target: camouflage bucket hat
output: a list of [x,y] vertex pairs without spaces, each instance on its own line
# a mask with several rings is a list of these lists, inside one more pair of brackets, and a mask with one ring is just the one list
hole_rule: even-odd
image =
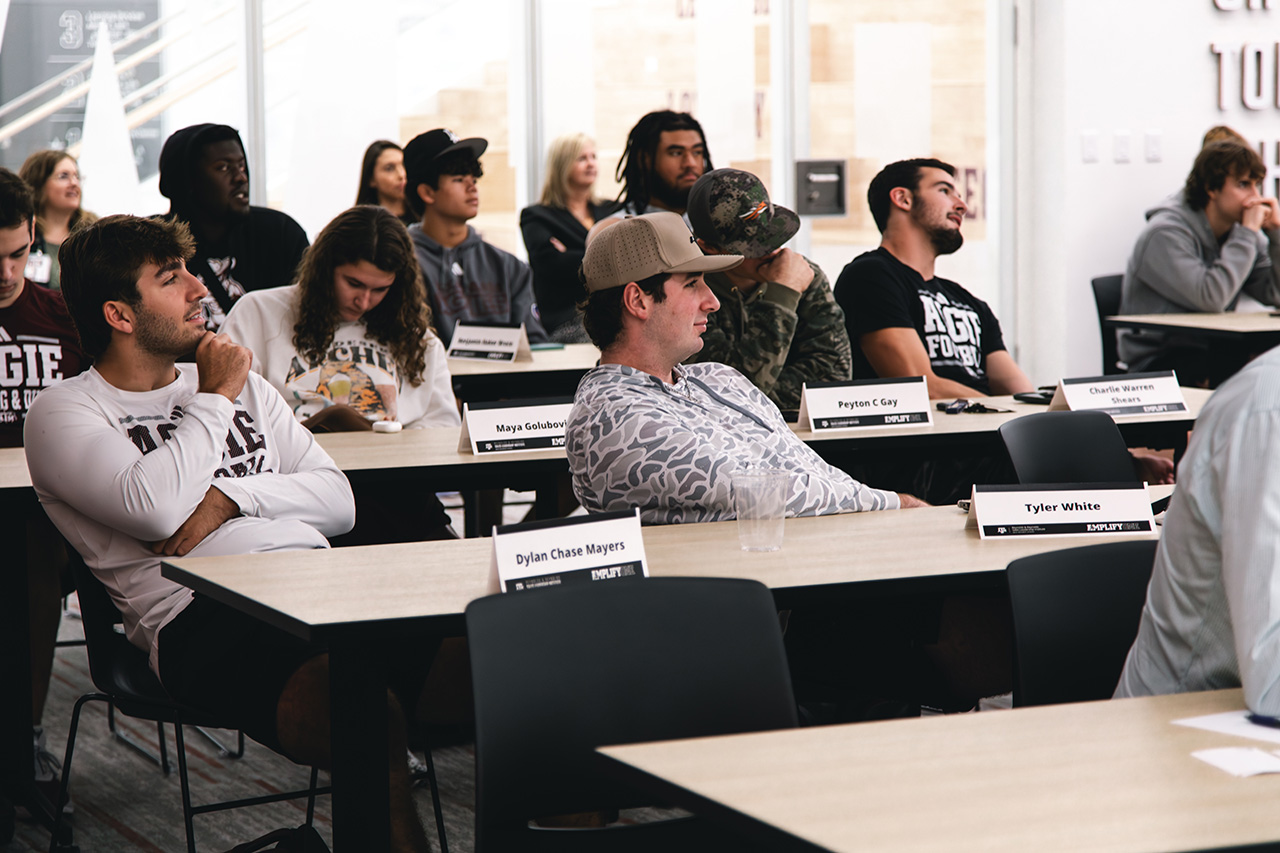
[[792,210],[772,204],[761,180],[751,173],[734,169],[717,169],[704,174],[690,189],[687,212],[694,234],[699,238],[723,250],[750,258],[764,257],[784,245],[799,229],[800,219]]

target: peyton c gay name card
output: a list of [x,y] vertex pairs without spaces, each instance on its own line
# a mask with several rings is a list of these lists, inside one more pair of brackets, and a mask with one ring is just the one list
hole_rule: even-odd
[[1123,483],[1099,484],[1033,485],[974,485],[966,527],[977,527],[981,538],[1030,537],[1056,537],[1078,535],[1132,535],[1155,532],[1150,498],[1145,484]]
[[609,580],[635,580],[648,576],[638,509],[494,527],[491,564],[491,592],[519,591],[568,583],[586,583]]
[[933,423],[925,376],[900,378],[811,383],[803,386],[798,422],[808,425],[813,432],[897,426],[928,426]]
[[532,360],[532,355],[524,324],[478,324],[460,320],[456,323],[447,356],[451,358],[486,361],[508,362]]
[[1154,414],[1188,411],[1174,371],[1169,371],[1093,377],[1067,378],[1060,381],[1049,407],[1050,411],[1072,410],[1097,410],[1115,416]]
[[574,403],[571,397],[464,403],[458,452],[469,450],[476,455],[564,448],[567,419]]

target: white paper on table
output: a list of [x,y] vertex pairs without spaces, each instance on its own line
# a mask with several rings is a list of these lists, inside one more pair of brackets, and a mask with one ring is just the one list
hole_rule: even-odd
[[1253,747],[1225,747],[1195,751],[1190,754],[1196,758],[1238,777],[1247,777],[1264,774],[1280,773],[1280,755]]
[[1248,721],[1247,716],[1249,712],[1245,710],[1240,710],[1172,721],[1174,724],[1280,744],[1280,729],[1255,724]]

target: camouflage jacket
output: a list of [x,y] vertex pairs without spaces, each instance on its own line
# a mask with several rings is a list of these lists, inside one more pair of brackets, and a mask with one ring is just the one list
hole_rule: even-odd
[[842,310],[835,300],[827,278],[821,269],[809,261],[815,276],[803,295],[775,282],[764,283],[745,295],[722,273],[710,273],[704,278],[722,305],[709,319],[703,349],[689,360],[696,362],[721,362],[740,370],[781,409],[798,409],[803,382],[850,380],[853,356]]

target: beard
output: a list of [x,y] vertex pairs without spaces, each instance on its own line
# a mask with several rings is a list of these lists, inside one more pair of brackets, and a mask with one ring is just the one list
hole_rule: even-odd
[[946,255],[956,252],[963,244],[963,236],[958,229],[952,230],[940,227],[928,228],[929,239],[936,255]]
[[653,197],[668,209],[677,210],[683,210],[687,208],[689,194],[691,187],[681,189],[671,185],[661,178],[657,178],[657,183],[653,190]]
[[170,320],[139,305],[134,306],[137,327],[135,333],[137,346],[144,352],[157,356],[179,358],[193,353],[204,334],[204,327],[190,328],[183,325],[176,325]]

